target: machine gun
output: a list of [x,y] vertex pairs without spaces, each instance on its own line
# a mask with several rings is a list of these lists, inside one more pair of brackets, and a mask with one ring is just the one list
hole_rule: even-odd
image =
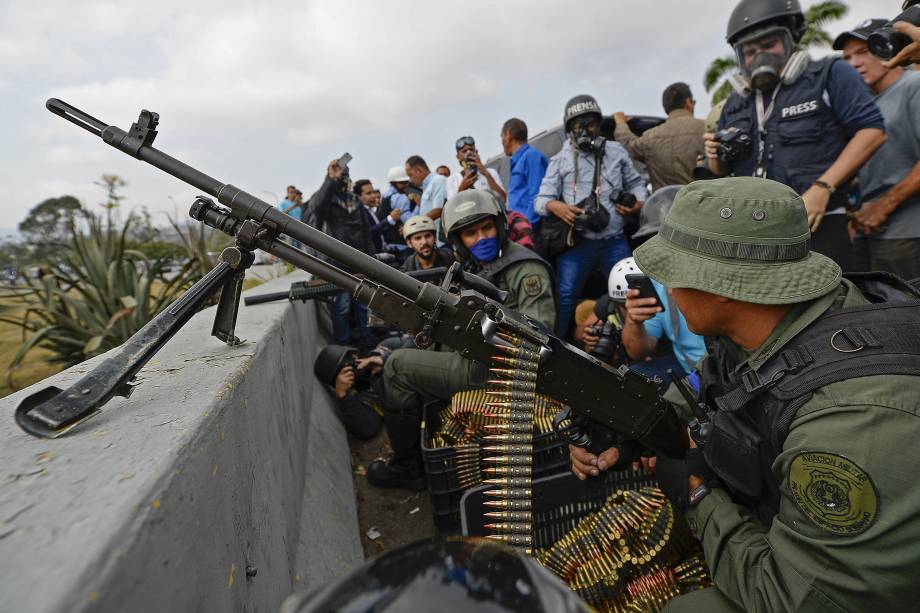
[[[191,206],[190,217],[236,238],[236,245],[223,251],[219,265],[124,344],[120,354],[108,359],[65,391],[51,386],[23,400],[16,410],[17,423],[35,436],[54,437],[95,413],[112,395],[130,393],[133,376],[194,312],[190,308],[218,289],[222,290],[212,334],[231,345],[239,342],[233,333],[244,271],[252,262],[252,249],[259,248],[340,287],[365,304],[387,323],[414,333],[417,346],[425,348],[436,342],[444,343],[466,358],[489,364],[497,345],[510,346],[506,338],[520,338],[539,348],[539,366],[534,389],[569,406],[568,425],[575,434],[583,424],[594,423],[671,457],[684,457],[688,436],[672,405],[658,395],[655,383],[625,368],[614,369],[556,337],[536,323],[502,305],[494,287],[474,275],[464,274],[465,290],[457,291],[454,279],[463,274],[457,263],[450,267],[439,286],[415,279],[289,216],[239,188],[221,182],[153,147],[160,116],[144,109],[129,131],[107,124],[59,100],[48,99],[47,109],[101,138],[106,143],[197,188],[217,199],[198,197]],[[361,275],[359,276],[278,240],[284,233]]]
[[[344,291],[338,285],[318,280],[302,281],[292,283],[288,291],[263,294],[244,298],[244,304],[248,306],[281,300],[285,300],[306,302],[310,300],[326,300],[334,297]],[[440,282],[448,271],[447,267],[434,267],[429,269],[414,271],[407,273],[414,278],[424,281],[433,282]],[[507,293],[496,289],[494,291],[500,302],[504,302]],[[462,278],[454,278],[462,284]],[[487,283],[484,279],[480,281]]]

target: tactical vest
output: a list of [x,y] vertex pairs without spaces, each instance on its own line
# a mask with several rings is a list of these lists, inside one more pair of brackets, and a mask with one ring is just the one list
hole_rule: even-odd
[[705,458],[737,502],[753,509],[768,526],[780,508],[780,482],[771,468],[782,449],[795,415],[820,387],[852,378],[879,375],[920,375],[920,292],[911,285],[888,273],[858,273],[846,275],[871,303],[863,306],[828,310],[756,370],[746,367],[739,372],[732,353],[716,341],[700,372],[701,396],[712,412],[711,436],[704,446]]
[[[786,184],[802,195],[837,158],[849,141],[830,107],[826,87],[832,65],[839,58],[826,58],[810,62],[799,79],[790,85],[781,85],[775,92],[776,100],[771,113],[765,124],[763,165],[767,178]],[[733,163],[732,174],[736,176],[755,176],[758,160],[758,127],[756,103],[754,94],[744,96],[734,93],[728,99],[722,111],[722,126],[737,128],[749,134],[754,145],[754,152],[749,159]],[[839,189],[832,195],[828,211],[846,205],[847,190]],[[770,106],[765,98],[765,107]]]

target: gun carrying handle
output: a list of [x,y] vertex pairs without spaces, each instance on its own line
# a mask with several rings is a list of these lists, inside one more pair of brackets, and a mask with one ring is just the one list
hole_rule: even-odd
[[457,279],[461,285],[473,290],[491,299],[503,304],[507,298],[507,291],[500,290],[493,284],[484,278],[474,274],[460,270],[457,274]]
[[53,113],[62,117],[67,120],[97,136],[101,136],[103,131],[108,125],[101,121],[59,99],[53,98],[49,98],[46,102],[46,108]]

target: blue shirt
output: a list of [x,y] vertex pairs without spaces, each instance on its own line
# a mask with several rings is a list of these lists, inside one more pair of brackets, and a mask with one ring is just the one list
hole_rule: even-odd
[[[447,198],[446,189],[446,178],[436,173],[429,173],[425,178],[421,186],[423,192],[420,200],[419,215],[426,215],[429,211],[442,208]],[[440,220],[435,220],[436,235],[440,235]]]
[[[645,331],[649,335],[659,339],[666,337],[671,341],[673,352],[687,373],[691,372],[707,352],[703,337],[692,333],[687,326],[685,318],[679,311],[675,302],[671,300],[664,286],[652,279],[652,283],[659,297],[664,303],[667,310],[659,313],[644,322]],[[674,330],[672,318],[675,313],[678,327]],[[668,312],[673,309],[673,313]]]
[[541,218],[534,210],[534,202],[547,169],[548,161],[542,153],[527,144],[523,144],[510,158],[510,171],[508,187],[508,209],[524,214],[535,227]]
[[392,185],[382,194],[382,198],[390,198],[391,210],[400,210],[402,213],[402,220],[405,221],[412,213],[412,204],[407,195],[401,193]]
[[[568,140],[559,152],[551,158],[534,204],[535,212],[542,216],[553,215],[546,208],[549,201],[558,200],[570,205],[578,204],[591,194],[595,170],[595,154],[575,150]],[[585,230],[583,236],[587,239],[603,239],[623,236],[623,220],[610,199],[617,191],[627,191],[633,193],[639,201],[646,201],[647,192],[644,181],[635,168],[624,147],[617,142],[607,141],[603,159],[599,184],[601,205],[611,214],[608,226],[600,232]]]
[[294,202],[286,198],[278,204],[278,208],[283,212],[290,215],[293,214],[292,208],[296,206]]

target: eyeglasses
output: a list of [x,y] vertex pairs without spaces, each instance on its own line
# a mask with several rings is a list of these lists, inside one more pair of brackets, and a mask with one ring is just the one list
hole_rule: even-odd
[[461,150],[464,146],[475,146],[475,140],[470,136],[463,136],[458,139],[455,144],[455,147],[457,151]]

